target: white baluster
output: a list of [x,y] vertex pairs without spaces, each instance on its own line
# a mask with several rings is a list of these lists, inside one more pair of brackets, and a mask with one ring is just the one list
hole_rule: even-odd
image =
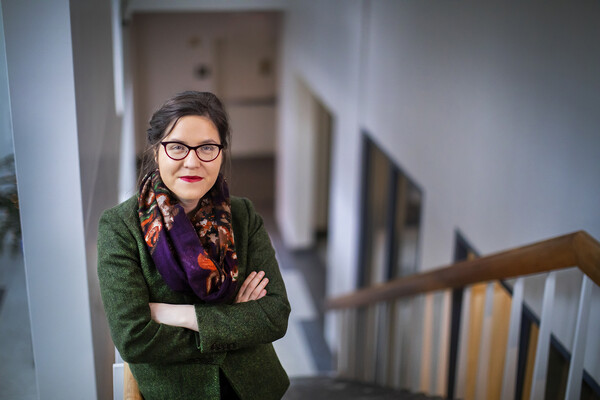
[[422,391],[420,384],[421,384],[421,364],[423,361],[423,344],[424,322],[425,309],[424,305],[425,301],[425,295],[419,295],[412,298],[411,311],[411,320],[413,321],[410,326],[410,361],[413,365],[411,366],[409,384],[408,389],[412,391]]
[[582,383],[583,367],[585,352],[585,345],[587,337],[589,315],[590,309],[590,304],[593,282],[585,274],[583,277],[577,319],[574,338],[572,354],[567,382],[567,387],[565,399],[570,400],[579,399]]
[[348,377],[352,379],[357,379],[359,375],[358,374],[358,358],[357,349],[359,345],[357,337],[358,337],[358,327],[357,322],[358,320],[359,310],[355,308],[352,308],[347,310],[347,320],[346,320],[348,332]]
[[531,390],[530,400],[544,400],[545,392],[551,332],[553,305],[555,290],[556,272],[553,271],[548,274],[546,278],[543,299],[540,326],[535,360],[534,371]]
[[452,290],[447,290],[442,293],[442,298],[440,324],[439,337],[438,336],[439,344],[437,371],[437,387],[435,393],[440,396],[445,397],[447,386],[449,351],[450,335],[450,321],[452,313]]
[[348,318],[349,310],[341,309],[343,310],[335,311],[335,317],[340,340],[337,344],[336,360],[338,376],[349,376],[349,366],[348,359],[351,349],[349,345],[349,335]]
[[376,376],[377,350],[377,336],[378,330],[377,305],[370,305],[365,308],[364,316],[365,314],[365,324],[363,328],[365,332],[363,347],[364,345],[362,373],[361,375],[363,380],[367,382],[375,382]]
[[487,395],[488,374],[491,345],[490,341],[491,339],[493,305],[494,297],[494,282],[487,283],[485,301],[484,316],[482,324],[481,337],[479,352],[477,374],[476,390],[475,391],[477,399],[485,399]]
[[511,305],[511,311],[508,341],[507,345],[503,377],[502,391],[501,400],[512,400],[515,394],[517,364],[522,314],[523,294],[523,278],[518,278],[514,284]]
[[395,387],[405,389],[410,387],[410,373],[412,365],[410,361],[411,339],[410,335],[411,331],[411,323],[415,323],[412,317],[412,299],[404,299],[398,302],[399,309],[398,320],[398,324],[400,332],[397,336],[398,344],[397,349],[399,349],[396,355],[396,363],[398,367],[397,374],[398,383]]
[[374,348],[375,352],[374,371],[374,382],[382,386],[390,385],[387,381],[387,365],[390,347],[389,332],[391,320],[389,317],[389,309],[391,305],[385,302],[381,302],[374,305],[375,319],[375,344]]
[[465,398],[466,390],[467,360],[469,348],[469,328],[471,296],[471,287],[466,287],[463,292],[463,300],[461,314],[461,319],[459,331],[459,341],[457,359],[457,370],[455,382],[455,398],[461,399]]
[[421,339],[422,339],[421,346],[421,354],[420,377],[418,390],[424,393],[430,393],[430,384],[432,364],[432,343],[434,311],[434,294],[430,292],[424,295],[423,320],[423,329]]

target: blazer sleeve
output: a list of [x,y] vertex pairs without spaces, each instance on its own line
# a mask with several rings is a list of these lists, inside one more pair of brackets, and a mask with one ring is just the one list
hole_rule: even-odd
[[99,223],[98,252],[98,274],[101,294],[113,341],[125,361],[132,363],[172,363],[195,360],[208,363],[214,362],[216,358],[209,355],[204,355],[200,352],[197,334],[190,330],[157,323],[151,319],[149,304],[149,290],[143,274],[137,241],[120,215],[114,210],[108,210],[102,216]]
[[[269,280],[267,287],[267,295],[261,299],[238,304],[224,305],[217,305],[199,304],[195,305],[199,330],[199,340],[200,350],[203,354],[233,350],[259,344],[270,343],[284,336],[287,329],[288,320],[290,309],[283,280],[280,273],[274,250],[261,218],[254,210],[250,201],[244,199],[248,220],[247,230],[243,230],[247,237],[236,237],[236,247],[240,241],[247,241],[247,261],[246,276],[252,271],[264,271],[266,276]],[[240,277],[240,283],[244,281]]]

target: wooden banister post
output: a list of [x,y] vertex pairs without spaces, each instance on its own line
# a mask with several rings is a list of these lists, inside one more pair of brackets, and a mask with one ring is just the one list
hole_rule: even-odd
[[144,400],[139,390],[137,382],[133,376],[129,367],[128,363],[124,362],[124,400]]

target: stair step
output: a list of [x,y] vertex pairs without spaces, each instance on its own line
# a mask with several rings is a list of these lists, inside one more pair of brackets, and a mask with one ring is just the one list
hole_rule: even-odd
[[290,387],[284,396],[283,400],[374,400],[425,400],[442,399],[439,397],[433,397],[422,394],[416,394],[403,390],[396,390],[366,383],[339,378],[318,376],[316,377],[292,378]]

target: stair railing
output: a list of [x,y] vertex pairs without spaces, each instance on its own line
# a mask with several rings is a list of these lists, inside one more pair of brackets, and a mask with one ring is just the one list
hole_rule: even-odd
[[[580,399],[590,313],[597,318],[600,314],[600,305],[596,296],[592,302],[592,292],[600,287],[600,243],[584,231],[573,233],[532,244],[383,283],[328,300],[326,305],[329,310],[337,310],[340,337],[337,355],[339,376],[446,397],[470,399],[511,399],[517,397],[515,393],[526,393],[521,398],[544,399],[546,382],[557,279],[579,273],[581,285],[571,302],[576,303],[569,369],[564,399]],[[544,277],[539,329],[531,337],[529,349],[524,349],[519,339],[523,330],[524,286],[535,273]],[[449,357],[451,337],[451,291],[464,289],[458,345],[458,357]],[[496,282],[516,278],[511,284],[512,296],[503,301]],[[491,317],[497,307],[509,308],[501,322],[492,322]],[[590,332],[590,337],[600,337],[597,332]],[[556,303],[566,303],[562,297]],[[596,351],[600,352],[600,345],[596,343]],[[529,360],[523,368],[523,360]]]

